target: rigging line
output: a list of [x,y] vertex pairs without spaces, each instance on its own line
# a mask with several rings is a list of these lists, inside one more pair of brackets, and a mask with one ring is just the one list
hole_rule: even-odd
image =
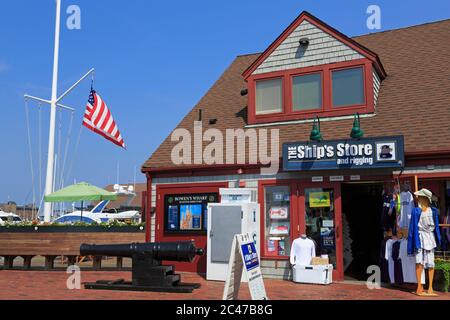
[[41,196],[40,194],[39,206],[37,212],[36,217],[35,219],[34,217],[32,218],[37,220],[40,214],[41,210],[42,206],[43,208],[44,199],[45,195],[43,193]]
[[[55,160],[54,182],[54,184],[53,185],[55,189],[56,192],[58,188],[58,183],[57,178],[58,178],[61,166],[60,161],[61,163],[61,156],[62,140],[61,135],[62,137],[62,111],[60,108],[58,111],[59,120],[58,118],[58,141],[57,156]],[[60,203],[58,203],[56,207],[60,207]]]
[[34,175],[33,158],[32,151],[31,138],[30,127],[29,114],[28,103],[28,99],[26,99],[25,102],[25,110],[26,122],[27,132],[28,148],[30,164],[31,174],[31,178],[32,182],[31,184],[33,200],[32,210],[32,214],[34,217],[34,209],[36,200],[35,189],[35,179]]
[[27,194],[25,198],[24,199],[24,206],[27,206],[25,204],[27,203],[29,198],[30,198],[30,194],[32,193],[32,189],[30,189]]
[[58,133],[58,145],[57,154],[58,156],[56,164],[58,171],[55,171],[55,181],[58,176],[58,174],[60,170],[60,165],[62,142],[61,135],[62,137],[62,110],[60,109],[58,110],[59,114]]
[[65,180],[68,178],[70,178],[73,170],[74,162],[75,162],[78,151],[79,146],[83,130],[83,125],[80,125],[80,128],[77,140],[75,146],[74,154],[73,154],[69,168],[68,173],[63,182],[65,185]]
[[[43,193],[42,184],[42,105],[39,101],[38,108],[39,113],[38,122],[38,131],[39,129],[38,138],[38,142],[39,164],[39,197],[41,197]],[[39,212],[41,203],[38,209],[38,214]]]
[[63,162],[61,171],[60,172],[60,188],[63,188],[64,186],[64,172],[65,174],[67,160],[68,152],[71,140],[73,128],[74,112],[72,112],[71,115],[68,133],[65,146]]
[[64,154],[63,163],[61,171],[60,184],[61,182],[61,189],[64,185],[64,174],[66,166],[67,160],[67,156],[69,152],[69,148],[72,137],[73,122],[74,114],[73,110],[70,117],[69,130],[67,131],[67,135],[66,144],[64,150]]

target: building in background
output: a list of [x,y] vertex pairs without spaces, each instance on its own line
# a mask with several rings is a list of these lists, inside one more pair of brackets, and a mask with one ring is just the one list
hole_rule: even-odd
[[0,211],[4,211],[6,213],[12,213],[17,215],[24,221],[33,221],[37,219],[38,209],[39,208],[32,206],[34,205],[24,205],[22,206],[18,205],[14,202],[9,202],[4,204],[0,204]]
[[[123,206],[137,210],[141,210],[142,207],[143,195],[146,191],[146,184],[144,183],[138,183],[134,185],[133,185],[136,195],[129,204],[125,204],[127,203],[127,196],[121,195],[119,196],[117,200],[109,202],[107,206],[108,209],[119,208]],[[104,189],[110,192],[114,192],[114,185],[109,185],[104,188]],[[126,184],[122,184],[123,186],[128,185]]]
[[[227,129],[279,129],[280,172],[271,176],[261,175],[261,164],[249,164],[248,156],[256,151],[253,139],[240,140],[245,146],[246,164],[208,164],[173,165],[170,154],[177,144],[168,137],[141,167],[147,178],[147,190],[144,198],[147,221],[147,238],[152,241],[174,241],[195,239],[197,246],[206,246],[206,229],[189,230],[172,211],[174,199],[198,198],[218,201],[220,188],[244,187],[253,189],[261,208],[261,231],[259,238],[261,245],[262,269],[265,276],[285,279],[291,276],[288,257],[291,242],[304,233],[316,240],[321,253],[328,254],[334,266],[334,279],[343,280],[345,275],[357,278],[366,271],[368,265],[378,264],[382,238],[387,230],[383,220],[383,196],[390,198],[400,190],[428,188],[436,195],[442,217],[450,208],[450,62],[450,20],[442,21],[350,38],[307,12],[303,12],[263,53],[238,56],[213,86],[177,127],[194,134],[194,122],[200,120],[203,130],[218,129],[225,138]],[[197,265],[177,264],[179,270],[206,273],[206,261],[204,257]],[[344,268],[344,250],[350,255]],[[312,130],[316,117],[322,121]],[[204,148],[211,142],[203,142]]]

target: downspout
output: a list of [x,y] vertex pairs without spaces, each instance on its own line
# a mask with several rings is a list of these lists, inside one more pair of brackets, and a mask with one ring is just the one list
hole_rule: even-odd
[[150,242],[151,240],[151,224],[152,204],[152,178],[149,172],[146,173],[147,179],[147,202],[145,216],[146,214],[146,227],[145,225],[146,231],[146,242]]

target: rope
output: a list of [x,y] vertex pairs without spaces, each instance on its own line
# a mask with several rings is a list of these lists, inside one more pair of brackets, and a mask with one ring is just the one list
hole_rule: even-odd
[[[57,155],[55,164],[54,181],[54,185],[55,191],[57,190],[60,183],[58,181],[58,177],[59,173],[61,170],[61,159],[62,139],[61,140],[62,132],[62,110],[58,109],[59,120],[58,125],[58,144]],[[58,203],[59,211],[61,208],[61,203]]]
[[38,209],[37,214],[35,218],[32,219],[37,220],[39,216],[44,203],[44,199],[45,195],[43,193],[40,197],[40,200]]
[[[64,149],[64,155],[62,159],[62,166],[60,166],[60,169],[59,186],[61,190],[64,186],[64,175],[65,173],[68,154],[70,144],[71,140],[73,125],[74,113],[72,110],[70,121],[69,128],[67,132],[67,136]],[[60,211],[65,211],[65,203],[61,203],[61,206]]]
[[[62,111],[60,108],[58,111],[59,115],[58,132],[58,145],[57,154],[58,156],[56,165],[58,170],[60,171],[60,165],[62,142],[61,135],[62,137]],[[59,177],[58,176],[58,171],[55,170],[55,178]]]
[[78,150],[82,134],[83,130],[83,125],[81,125],[80,128],[77,140],[75,147],[74,154],[72,158],[66,178],[63,183],[65,184],[65,180],[71,177],[72,172],[74,164]]
[[[81,125],[80,128],[75,146],[74,153],[70,162],[69,169],[67,173],[66,177],[62,177],[62,184],[65,185],[65,183],[66,179],[71,177],[74,165],[78,151],[82,134],[83,130],[83,125]],[[95,77],[95,73],[94,71],[91,75],[91,90],[93,90],[94,86]],[[72,132],[72,130],[73,112],[72,115],[70,127],[70,132]],[[64,164],[65,162],[67,160],[64,160]]]
[[68,152],[71,140],[73,127],[74,112],[72,110],[71,116],[68,133],[66,141],[65,149],[64,154],[63,163],[60,176],[60,188],[63,188],[64,186],[64,176],[67,160]]
[[[38,145],[39,151],[38,149],[39,155],[39,197],[42,197],[43,193],[42,182],[42,136],[42,115],[41,104],[40,101],[38,105],[39,115],[38,128],[39,132],[38,137]],[[38,208],[38,214],[39,214],[41,206],[41,202]]]
[[36,199],[35,190],[35,179],[34,174],[33,159],[31,141],[30,125],[29,116],[28,104],[28,100],[26,98],[25,103],[25,110],[26,120],[27,132],[28,148],[30,164],[31,174],[31,178],[32,182],[31,185],[33,197],[32,216],[34,216],[34,211]]

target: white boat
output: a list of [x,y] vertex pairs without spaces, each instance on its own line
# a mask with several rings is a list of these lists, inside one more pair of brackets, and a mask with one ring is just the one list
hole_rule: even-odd
[[[142,221],[140,212],[136,210],[121,211],[120,209],[106,209],[110,201],[106,200],[99,203],[90,211],[75,211],[64,215],[54,220],[53,223],[58,223],[67,224],[80,222],[89,223],[102,223],[114,221],[139,223]],[[127,197],[125,201],[120,207],[126,207],[130,205],[133,199],[137,196],[132,185],[127,187],[116,185],[114,187],[114,193],[119,196],[125,196]]]
[[22,222],[22,219],[18,215],[11,213],[7,213],[3,211],[0,211],[0,226],[3,225],[5,225],[7,223],[18,223]]

